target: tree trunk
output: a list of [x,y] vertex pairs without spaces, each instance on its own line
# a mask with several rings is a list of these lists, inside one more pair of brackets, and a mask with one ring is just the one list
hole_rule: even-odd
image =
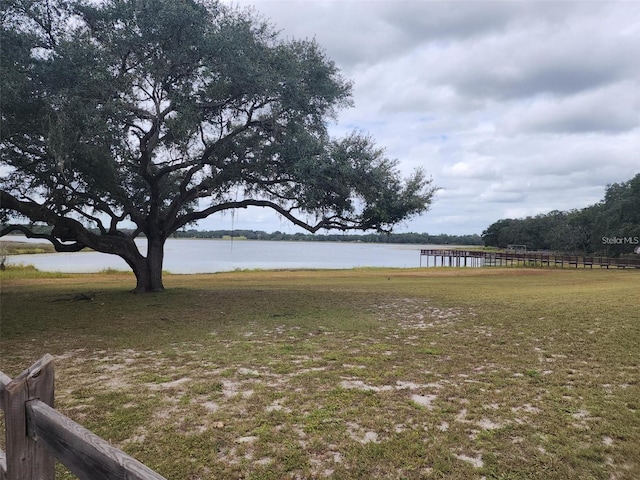
[[137,283],[134,292],[137,294],[142,293],[159,292],[164,290],[162,279],[162,272],[164,253],[164,248],[165,238],[148,237],[147,257],[143,261],[135,265],[131,265],[135,275]]

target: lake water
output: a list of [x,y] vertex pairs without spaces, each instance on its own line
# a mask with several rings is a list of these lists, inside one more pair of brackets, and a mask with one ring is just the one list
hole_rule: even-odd
[[[413,268],[426,265],[427,257],[420,258],[420,248],[448,248],[452,246],[426,245],[352,243],[263,241],[235,240],[183,239],[168,239],[165,248],[164,270],[174,273],[208,273],[246,269],[300,269],[304,268],[325,269],[345,269],[363,267],[380,267]],[[129,270],[125,262],[117,256],[88,251],[88,252],[21,255],[9,257],[8,262],[15,264],[30,264],[42,271],[56,271],[70,273],[81,273],[98,272],[107,268]],[[4,239],[33,242],[38,240],[11,236]],[[144,252],[145,239],[138,239],[138,243]]]

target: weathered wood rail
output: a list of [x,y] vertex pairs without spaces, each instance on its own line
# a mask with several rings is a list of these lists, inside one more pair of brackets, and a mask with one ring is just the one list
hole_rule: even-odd
[[4,412],[5,419],[6,453],[0,450],[0,480],[55,480],[55,458],[67,467],[74,475],[83,480],[167,480],[160,475],[54,409],[54,372],[53,357],[49,353],[13,380],[0,371],[0,406]]
[[555,266],[563,268],[566,266],[578,268],[578,266],[587,267],[599,266],[601,268],[633,268],[640,269],[640,259],[620,258],[597,256],[573,255],[533,252],[521,253],[499,252],[490,252],[470,250],[424,249],[420,251],[420,266],[422,266],[422,257],[427,256],[427,265],[431,264],[428,259],[433,258],[432,265],[437,267],[439,259],[440,266],[459,267],[506,266]]

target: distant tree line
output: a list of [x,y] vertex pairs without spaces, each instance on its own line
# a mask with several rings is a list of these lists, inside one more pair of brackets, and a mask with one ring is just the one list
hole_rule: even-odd
[[204,231],[191,229],[176,232],[174,236],[180,238],[242,238],[252,240],[291,241],[318,241],[341,242],[386,243],[409,244],[436,244],[459,245],[482,245],[483,239],[478,235],[450,235],[446,234],[432,235],[425,233],[403,233],[381,234],[377,233],[365,234],[344,234],[340,233],[326,234],[312,234],[298,233],[290,234],[277,231],[269,233],[263,231],[245,230],[226,230]]
[[607,186],[604,199],[597,203],[586,208],[567,211],[556,211],[531,217],[516,219],[501,219],[489,226],[482,235],[485,245],[504,248],[510,245],[526,245],[529,250],[543,250],[614,256],[630,254],[640,245],[640,173],[627,182],[611,184]]

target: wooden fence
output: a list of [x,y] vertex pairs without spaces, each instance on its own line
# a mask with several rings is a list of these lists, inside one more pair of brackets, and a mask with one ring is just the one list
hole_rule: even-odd
[[55,480],[55,458],[80,479],[107,480],[167,480],[160,475],[70,419],[54,410],[54,372],[53,357],[48,354],[13,380],[0,371],[0,407],[4,410],[6,442],[6,453],[0,450],[0,480]]

